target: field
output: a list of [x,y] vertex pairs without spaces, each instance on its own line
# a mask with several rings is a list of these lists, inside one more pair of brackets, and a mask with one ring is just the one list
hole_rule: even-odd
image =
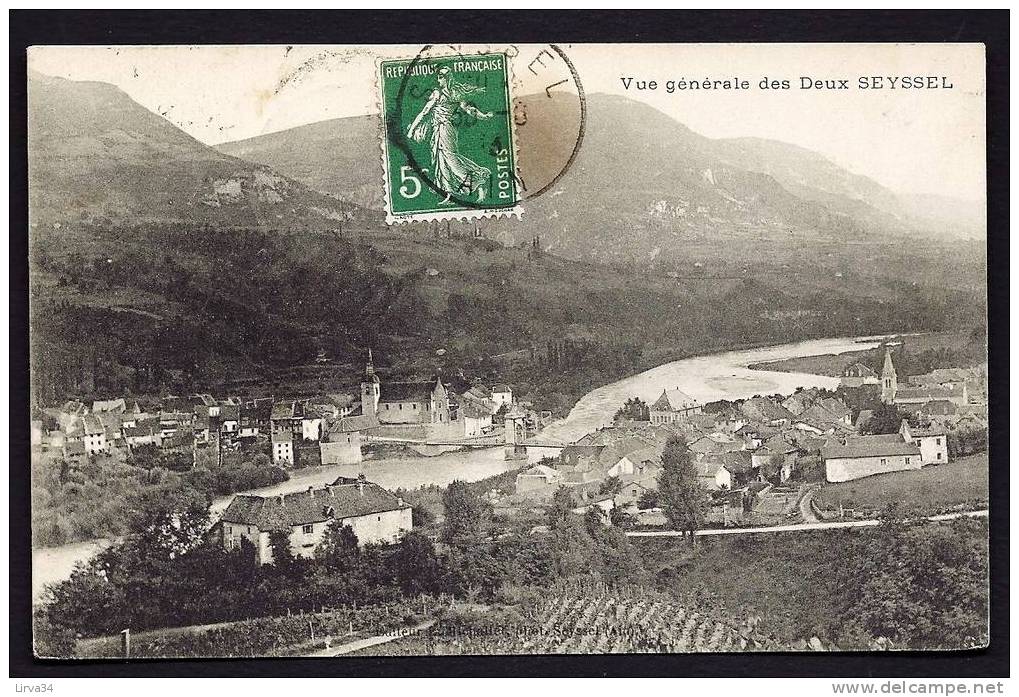
[[[753,364],[752,369],[783,372],[806,373],[836,377],[840,376],[846,367],[856,362],[860,362],[879,369],[883,353],[879,350],[862,350],[836,354],[827,354],[799,357],[778,361]],[[969,347],[970,339],[968,332],[937,332],[926,334],[899,337],[908,352],[914,354],[943,351],[963,352]]]
[[980,453],[941,465],[929,466],[922,469],[875,475],[858,480],[824,485],[814,497],[814,501],[822,511],[837,512],[840,502],[845,509],[853,509],[858,516],[879,513],[892,504],[900,504],[906,513],[931,515],[960,508],[976,509],[986,506],[988,499],[988,453]]
[[[336,608],[314,613],[305,613],[202,626],[160,629],[134,634],[131,639],[131,658],[281,656],[290,656],[325,647],[327,638],[334,645],[360,638],[397,631],[401,628],[413,625],[435,610],[439,601],[433,598],[424,598],[419,602],[409,600],[388,604]],[[121,639],[117,636],[83,640],[78,644],[76,656],[89,658],[116,658],[122,656]]]
[[614,589],[566,585],[538,592],[519,604],[471,611],[452,611],[426,632],[350,654],[356,656],[503,654],[677,653],[753,650],[765,646],[748,627],[740,628],[719,619],[709,608],[685,606],[668,595],[645,589]]

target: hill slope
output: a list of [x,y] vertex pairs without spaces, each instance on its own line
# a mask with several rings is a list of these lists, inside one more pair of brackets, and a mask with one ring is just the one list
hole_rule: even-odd
[[[894,194],[868,178],[846,171],[817,153],[785,143],[753,138],[714,140],[699,135],[657,110],[624,97],[596,94],[589,96],[587,127],[583,145],[572,169],[563,176],[555,190],[526,203],[523,224],[486,223],[485,233],[512,244],[540,234],[545,248],[572,257],[599,261],[668,259],[688,253],[707,234],[721,241],[799,232],[815,240],[924,232]],[[216,147],[222,152],[266,164],[321,191],[380,209],[377,116],[330,120]],[[555,144],[534,137],[570,131],[553,125],[574,118],[575,107],[568,101],[549,101],[545,95],[524,97],[530,126],[536,117],[546,122],[520,131],[520,160],[525,168],[548,157]]]
[[188,220],[237,225],[285,225],[296,221],[323,220],[341,213],[345,206],[261,165],[255,165],[209,148],[135,102],[115,86],[96,82],[77,82],[36,74],[29,74],[29,178],[31,222],[42,223],[68,220]]
[[[587,140],[575,164],[548,194],[528,202],[524,221],[481,221],[485,239],[473,239],[473,226],[461,223],[386,227],[380,214],[341,199],[377,190],[371,118],[327,124],[307,153],[322,149],[324,160],[310,168],[337,187],[332,196],[317,192],[264,164],[254,164],[204,146],[108,85],[32,77],[30,94],[33,389],[42,401],[133,392],[215,390],[285,394],[350,388],[369,344],[390,375],[474,374],[508,381],[541,408],[564,410],[587,389],[669,359],[752,343],[781,343],[795,338],[931,329],[972,318],[983,292],[979,248],[962,255],[889,242],[822,204],[797,197],[768,175],[736,168],[717,156],[705,140],[652,109],[618,98],[592,100]],[[546,164],[555,143],[524,140],[520,148],[529,163]],[[565,106],[553,100],[528,110],[529,118],[566,119]],[[331,128],[354,124],[344,135],[354,154],[333,156]],[[531,235],[541,235],[542,249],[530,248]],[[315,363],[320,348],[333,360]],[[348,171],[325,163],[353,162]]]

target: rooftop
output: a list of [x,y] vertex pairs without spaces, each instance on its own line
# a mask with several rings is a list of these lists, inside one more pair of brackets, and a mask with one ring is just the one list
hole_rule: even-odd
[[920,449],[911,443],[905,442],[900,434],[889,434],[891,435],[861,436],[849,438],[843,442],[836,440],[829,440],[821,449],[822,459],[879,457],[890,456],[905,456],[920,455]]
[[287,530],[292,527],[326,521],[332,518],[343,519],[402,509],[410,507],[395,495],[375,483],[341,477],[332,484],[322,488],[269,497],[241,495],[235,497],[222,515],[223,522],[257,526],[260,531]]

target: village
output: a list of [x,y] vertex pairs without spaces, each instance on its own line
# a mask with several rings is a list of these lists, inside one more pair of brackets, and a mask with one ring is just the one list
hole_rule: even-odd
[[[706,527],[772,525],[854,515],[854,510],[823,511],[812,498],[819,485],[942,465],[987,447],[986,368],[939,369],[923,375],[898,376],[890,343],[880,373],[857,361],[844,369],[837,390],[801,389],[790,395],[755,396],[746,400],[701,403],[677,387],[666,386],[650,405],[634,397],[623,404],[610,424],[569,443],[544,437],[539,429],[549,418],[515,399],[511,385],[430,380],[393,382],[379,377],[369,349],[358,396],[334,393],[306,399],[244,399],[203,394],[160,399],[158,413],[124,397],[86,403],[70,401],[32,422],[32,451],[39,457],[60,458],[72,469],[96,458],[134,458],[147,451],[184,469],[242,454],[260,453],[283,472],[329,465],[359,465],[379,450],[407,449],[416,467],[427,467],[427,457],[455,450],[501,448],[516,480],[483,493],[494,514],[507,520],[538,518],[555,500],[567,500],[574,513],[598,512],[606,525],[651,529],[667,525],[656,497],[664,449],[671,439],[682,438],[693,459],[699,484],[712,496]],[[221,515],[214,532],[228,550],[250,541],[261,563],[272,562],[271,532],[287,531],[294,556],[311,558],[332,520],[352,528],[360,544],[395,543],[413,527],[412,502],[364,478],[340,476],[331,485],[272,496],[239,493]]]

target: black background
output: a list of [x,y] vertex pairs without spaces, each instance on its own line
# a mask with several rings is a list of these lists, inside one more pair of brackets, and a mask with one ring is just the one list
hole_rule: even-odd
[[[10,11],[10,442],[10,676],[21,677],[390,676],[703,676],[962,677],[1003,677],[1009,675],[1008,522],[1009,461],[1008,456],[1008,97],[1009,11],[953,11],[405,11],[312,12],[304,11],[186,11]],[[991,475],[991,642],[987,650],[951,652],[735,654],[373,658],[103,662],[37,660],[31,652],[31,569],[27,241],[26,48],[31,45],[90,44],[272,44],[441,43],[702,42],[983,42],[987,48],[988,266]]]

